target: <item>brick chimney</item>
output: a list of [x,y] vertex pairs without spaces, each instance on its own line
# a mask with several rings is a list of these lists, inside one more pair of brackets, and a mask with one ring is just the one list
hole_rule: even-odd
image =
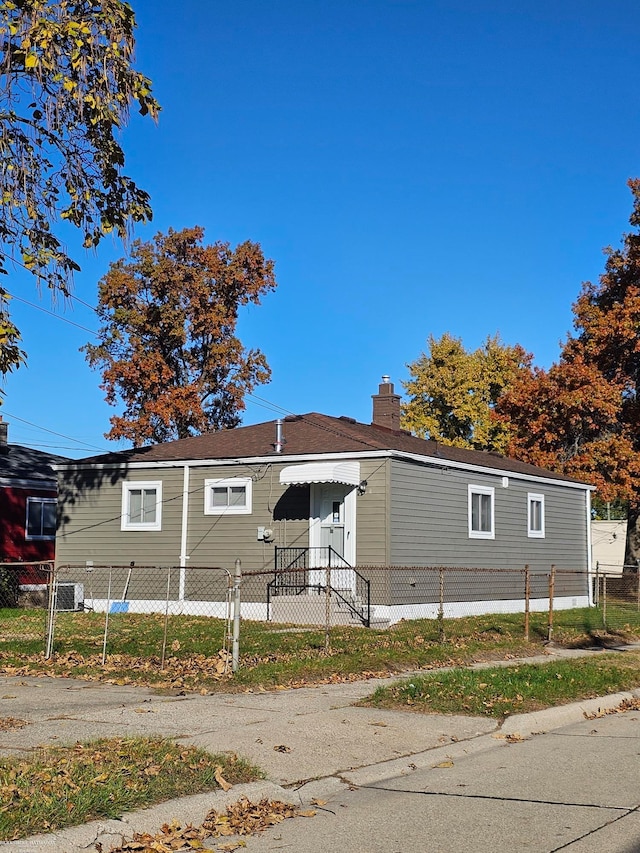
[[8,444],[8,423],[4,422],[0,414],[0,448],[4,447],[6,448]]
[[388,376],[382,376],[382,382],[379,386],[378,394],[372,395],[373,405],[373,413],[372,424],[384,427],[393,430],[400,430],[400,395],[394,393],[394,385],[390,381]]

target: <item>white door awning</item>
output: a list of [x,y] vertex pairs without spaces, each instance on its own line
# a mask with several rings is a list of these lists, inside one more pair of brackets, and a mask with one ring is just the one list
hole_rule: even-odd
[[314,462],[287,466],[280,472],[280,483],[284,485],[290,485],[316,483],[339,483],[357,486],[361,482],[360,471],[360,463],[351,461],[342,462]]

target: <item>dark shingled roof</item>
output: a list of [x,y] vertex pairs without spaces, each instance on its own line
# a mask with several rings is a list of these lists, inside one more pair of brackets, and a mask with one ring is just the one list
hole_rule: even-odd
[[57,455],[14,444],[0,445],[0,478],[16,480],[31,480],[56,481],[56,475],[51,465],[69,461],[67,457]]
[[274,454],[275,420],[253,425],[224,430],[156,445],[95,456],[68,462],[73,465],[79,464],[126,465],[136,462],[148,463],[206,459],[239,459],[272,455],[276,460],[298,455],[330,453],[359,453],[384,450],[398,451],[476,466],[488,467],[505,472],[577,482],[570,477],[496,454],[450,447],[432,440],[421,439],[399,430],[390,430],[374,424],[363,424],[346,417],[337,418],[317,413],[310,413],[303,415],[290,415],[284,418],[283,434],[286,442],[281,454]]

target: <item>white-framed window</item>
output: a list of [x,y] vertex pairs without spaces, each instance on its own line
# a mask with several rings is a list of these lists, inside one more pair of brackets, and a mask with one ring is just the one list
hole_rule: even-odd
[[469,484],[468,489],[468,521],[470,538],[478,538],[491,539],[495,538],[494,517],[495,489],[491,487]]
[[28,540],[54,540],[56,535],[56,526],[57,502],[55,498],[33,497],[27,497],[26,514],[25,537]]
[[125,481],[122,485],[122,503],[121,530],[137,530],[144,531],[161,530],[162,504],[162,481]]
[[532,493],[528,493],[527,500],[528,512],[528,536],[535,538],[545,538],[545,512],[544,495]]
[[252,480],[248,478],[226,478],[222,479],[206,479],[204,485],[204,515],[231,514],[250,514],[252,510]]

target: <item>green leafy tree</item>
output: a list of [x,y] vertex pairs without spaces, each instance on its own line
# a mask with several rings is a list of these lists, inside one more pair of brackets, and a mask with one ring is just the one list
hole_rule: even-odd
[[20,346],[21,338],[20,333],[11,320],[8,308],[9,296],[0,289],[0,376],[5,376],[24,363],[26,356]]
[[258,243],[245,242],[232,249],[227,242],[203,246],[204,229],[196,227],[157,235],[152,242],[134,241],[129,258],[114,263],[99,284],[100,343],[83,347],[91,367],[102,369],[102,387],[111,406],[124,402],[124,415],[112,417],[107,439],[129,439],[135,446],[185,437],[239,424],[245,394],[271,377],[265,356],[258,350],[245,350],[235,333],[239,306],[260,303],[261,296],[276,287],[272,261],[266,260]]
[[446,333],[439,339],[429,336],[428,351],[408,366],[412,378],[404,386],[411,399],[403,406],[402,425],[421,437],[435,439],[445,444],[466,448],[503,452],[509,439],[509,424],[503,419],[496,417],[494,409],[500,396],[519,374],[528,372],[531,358],[520,345],[509,346],[502,343],[498,335],[488,337],[482,346],[474,351],[467,351],[460,339]]
[[[68,295],[73,272],[80,268],[53,230],[54,223],[65,220],[80,230],[85,248],[95,247],[106,234],[113,232],[123,239],[127,237],[134,222],[151,219],[149,196],[123,173],[124,154],[117,137],[122,126],[127,123],[130,106],[136,101],[142,114],[156,117],[159,111],[149,80],[133,68],[135,17],[128,3],[118,0],[7,0],[0,2],[0,168],[2,176],[0,207],[0,272],[6,273],[11,259],[30,270],[56,294]],[[18,366],[24,354],[14,346],[17,332],[6,310],[0,314],[0,373]]]

